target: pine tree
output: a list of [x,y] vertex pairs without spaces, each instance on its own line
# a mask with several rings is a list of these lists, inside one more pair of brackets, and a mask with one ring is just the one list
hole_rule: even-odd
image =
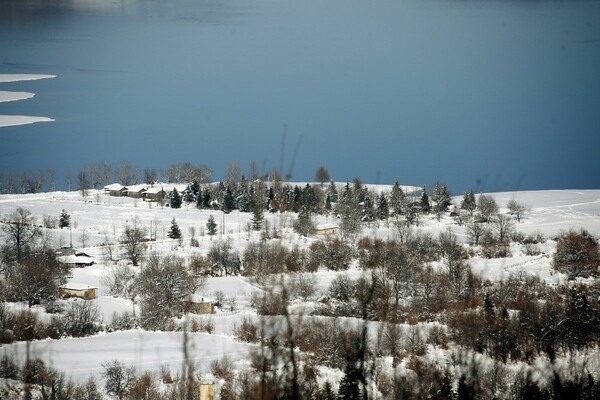
[[61,228],[70,227],[71,225],[70,219],[70,215],[63,209],[59,218],[59,227]]
[[341,400],[361,400],[361,393],[359,384],[360,382],[360,375],[357,369],[351,364],[347,364],[345,370],[345,374],[340,382],[339,387],[338,398]]
[[202,199],[202,207],[206,209],[210,207],[211,201],[211,194],[209,189],[207,188],[205,188],[203,192]]
[[299,213],[298,212],[298,217],[294,224],[294,230],[300,234],[306,236],[310,235],[314,230],[314,225],[311,218],[310,213],[307,207],[302,207]]
[[369,192],[369,194],[365,196],[363,201],[362,202],[362,221],[369,222],[374,221],[375,217],[375,211],[371,194]]
[[318,395],[318,399],[321,400],[336,400],[337,398],[336,393],[335,393],[331,384],[329,381],[326,381],[321,389],[319,390]]
[[470,191],[465,191],[463,194],[463,198],[460,205],[461,209],[469,211],[471,216],[476,208],[476,202],[474,194],[471,189]]
[[252,224],[252,228],[257,231],[261,229],[264,219],[264,208],[262,204],[258,201],[254,201],[252,205],[253,216],[251,224]]
[[235,209],[235,201],[234,196],[230,187],[228,186],[227,186],[223,201],[222,211],[226,213],[228,213]]
[[392,215],[398,215],[402,213],[403,208],[405,201],[405,195],[397,180],[392,187],[390,197],[389,205],[392,210]]
[[172,192],[170,194],[170,207],[174,209],[177,209],[181,207],[182,201],[181,197],[176,188],[174,188]]
[[210,215],[208,220],[206,224],[207,230],[208,230],[208,234],[211,238],[212,241],[212,236],[214,236],[217,232],[217,225],[212,215]]
[[199,185],[196,194],[196,208],[201,209],[204,207],[203,197],[203,193],[202,190]]
[[302,190],[301,201],[301,205],[306,207],[313,213],[317,211],[318,201],[314,190],[311,185],[307,184]]
[[193,192],[192,188],[189,185],[182,193],[182,199],[188,204],[197,202],[196,201],[196,196]]
[[194,180],[190,187],[191,191],[196,199],[197,199],[200,193],[200,186],[198,182],[198,181]]
[[424,186],[422,193],[420,203],[421,209],[424,214],[426,214],[430,212],[430,210],[429,197],[426,189]]
[[376,215],[378,219],[383,220],[387,219],[389,215],[389,211],[388,204],[385,194],[381,191],[378,201]]
[[327,190],[327,194],[329,198],[332,203],[336,203],[338,200],[338,193],[335,182],[333,181],[331,181],[329,185]]
[[451,196],[448,189],[446,185],[437,182],[433,190],[432,195],[432,201],[434,202],[435,206],[434,210],[439,213],[443,212],[447,210],[451,203]]
[[172,239],[180,239],[182,236],[180,229],[177,224],[175,218],[172,219],[172,220],[170,229],[168,233],[168,237]]

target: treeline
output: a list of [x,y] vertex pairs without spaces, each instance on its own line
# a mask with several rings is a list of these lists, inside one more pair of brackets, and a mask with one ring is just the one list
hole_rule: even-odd
[[112,163],[101,162],[85,165],[77,171],[66,170],[62,179],[58,179],[55,169],[45,169],[21,171],[0,171],[0,194],[8,194],[37,193],[45,191],[55,191],[61,189],[69,191],[76,190],[100,189],[109,184],[116,182],[126,186],[144,183],[150,185],[159,181],[174,183],[184,183],[196,181],[203,183],[210,182],[214,172],[205,165],[193,165],[188,162],[173,165],[166,169],[160,170],[153,168],[140,169],[127,161],[120,162]]

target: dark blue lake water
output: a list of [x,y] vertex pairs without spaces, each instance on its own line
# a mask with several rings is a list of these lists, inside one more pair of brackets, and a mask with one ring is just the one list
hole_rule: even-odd
[[0,128],[0,170],[54,168],[59,176],[92,162],[128,160],[137,166],[161,168],[184,161],[211,166],[218,180],[230,160],[238,160],[244,169],[252,159],[268,168],[279,168],[283,126],[288,126],[283,170],[289,169],[296,140],[303,136],[292,173],[295,180],[311,180],[318,165],[326,165],[335,181],[345,181],[357,176],[368,182],[394,182],[418,185],[444,181],[455,194],[467,189],[501,190],[555,188],[600,188],[600,1],[290,0],[53,0],[1,0],[0,5],[0,73],[58,74],[56,79],[0,85],[0,90],[30,91],[36,93],[35,99],[0,104],[0,113],[55,117],[56,122]]

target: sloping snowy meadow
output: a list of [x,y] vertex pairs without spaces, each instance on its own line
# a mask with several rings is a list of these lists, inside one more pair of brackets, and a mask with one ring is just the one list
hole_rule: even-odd
[[[29,210],[39,223],[47,216],[58,217],[64,209],[71,215],[72,229],[45,229],[57,248],[71,245],[93,257],[97,263],[89,267],[73,269],[70,282],[99,288],[99,298],[92,301],[98,304],[105,322],[109,321],[113,312],[131,311],[134,306],[131,301],[110,296],[102,278],[123,263],[116,264],[105,259],[105,242],[117,242],[126,224],[133,223],[155,228],[158,240],[149,243],[150,252],[172,253],[184,256],[197,253],[205,255],[214,241],[227,239],[241,252],[248,243],[260,240],[260,233],[246,229],[253,215],[236,211],[229,214],[214,210],[199,210],[192,206],[174,209],[137,199],[109,196],[102,191],[90,190],[85,197],[79,192],[61,192],[15,195],[0,195],[0,215],[5,216],[19,207]],[[137,329],[95,335],[90,337],[15,343],[0,347],[0,353],[12,355],[23,361],[26,357],[40,357],[49,365],[63,371],[75,380],[84,382],[90,375],[100,378],[103,370],[101,363],[114,359],[139,368],[157,371],[164,365],[175,373],[182,367],[184,334],[180,332],[149,332]],[[516,200],[529,207],[522,222],[516,224],[516,230],[528,234],[542,233],[548,239],[570,229],[584,229],[596,236],[600,235],[600,190],[561,190],[499,193],[491,193],[503,212],[508,200]],[[233,336],[234,327],[247,317],[255,318],[256,312],[248,303],[253,293],[263,289],[243,276],[209,277],[203,288],[195,295],[210,298],[218,291],[237,300],[235,310],[220,310],[214,315],[201,317],[212,322],[215,330],[211,333],[188,333],[191,358],[202,374],[208,372],[211,361],[227,355],[233,361],[246,360],[253,345],[236,341]],[[520,245],[512,244],[510,258],[488,259],[475,257],[469,260],[470,268],[484,279],[495,281],[506,279],[510,274],[526,274],[539,276],[547,284],[565,283],[566,277],[552,268],[553,241],[540,244],[540,255],[526,255]],[[265,214],[265,223],[278,229],[281,243],[306,248],[318,238],[305,238],[294,232],[292,226],[295,215],[290,214]],[[451,230],[463,241],[467,240],[466,230],[447,214],[439,220],[432,216],[423,217],[419,230],[436,235]],[[323,294],[339,272],[322,270],[315,273],[317,291]],[[363,234],[385,239],[395,237],[394,229],[381,224],[377,227],[363,227]],[[166,236],[172,218],[176,220],[183,234],[183,240],[172,240]],[[214,217],[218,225],[218,234],[212,238],[203,231],[210,216]],[[316,223],[337,223],[334,217],[318,216]],[[354,265],[346,273],[353,277],[359,277],[363,272]],[[192,247],[189,242],[193,227],[199,247]],[[18,308],[26,305],[12,304]]]

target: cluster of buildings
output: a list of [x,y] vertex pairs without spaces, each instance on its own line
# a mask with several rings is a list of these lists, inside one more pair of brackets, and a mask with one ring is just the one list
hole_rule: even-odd
[[128,197],[138,199],[142,199],[150,201],[157,201],[166,198],[167,194],[175,188],[179,190],[185,189],[185,185],[170,185],[169,187],[161,185],[162,186],[155,186],[137,185],[125,186],[118,183],[114,183],[104,187],[104,192],[109,195],[115,197]]

